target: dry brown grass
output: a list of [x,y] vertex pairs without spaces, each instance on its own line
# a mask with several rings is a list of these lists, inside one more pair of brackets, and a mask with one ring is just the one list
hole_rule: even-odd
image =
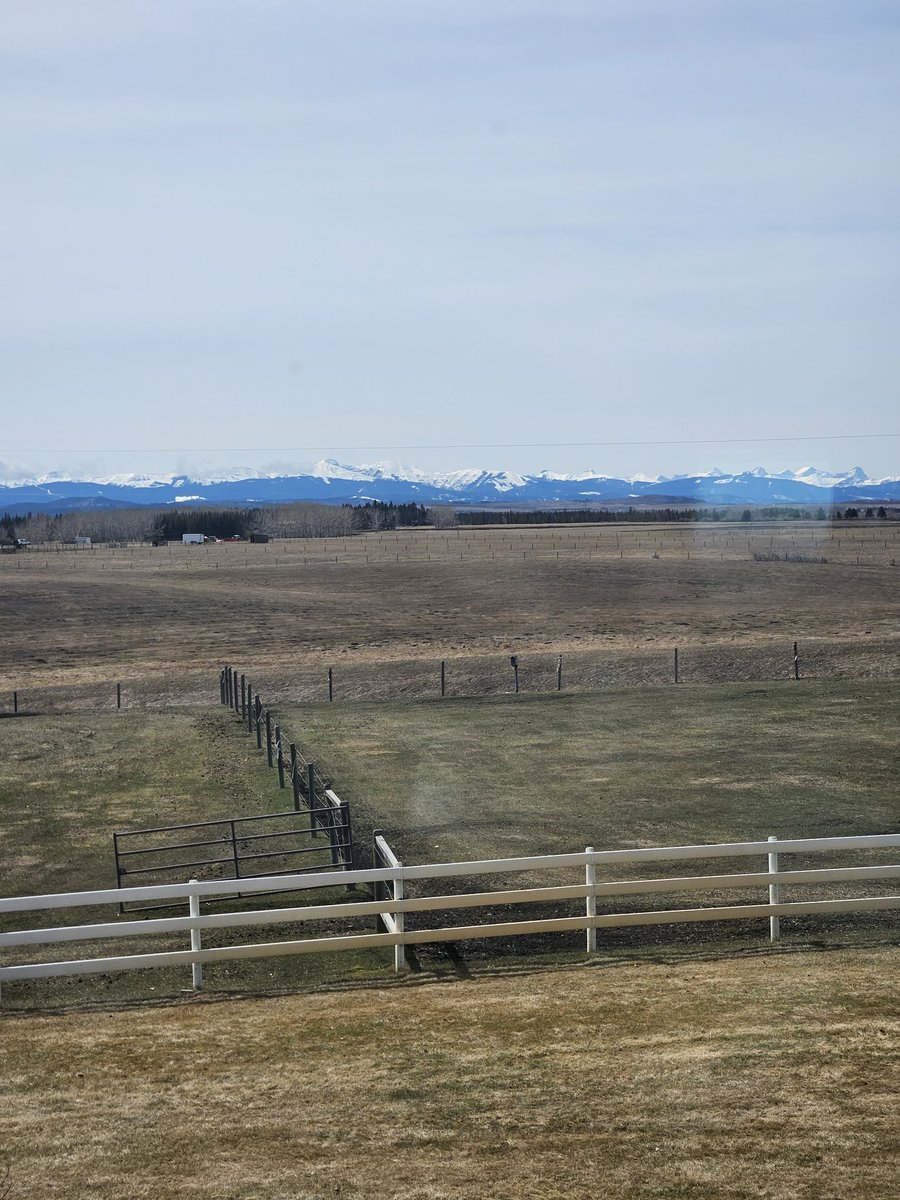
[[896,1195],[898,1155],[894,1109],[898,1077],[897,949],[881,948],[622,966],[599,959],[595,966],[422,984],[240,1002],[9,1018],[3,1022],[3,1152],[12,1165],[13,1196],[116,1200],[122,1197],[302,1200],[393,1198],[397,1200],[592,1200],[596,1198],[762,1198],[773,1200],[885,1200]]
[[[672,646],[683,648],[685,679],[776,679],[789,673],[791,641],[801,639],[807,674],[892,678],[899,672],[897,558],[900,530],[894,523],[834,529],[818,524],[730,525],[652,526],[399,532],[358,538],[184,547],[41,551],[0,558],[0,611],[5,649],[0,691],[22,690],[23,705],[38,709],[115,705],[115,681],[124,683],[126,704],[196,703],[214,698],[217,667],[231,660],[279,698],[322,698],[326,667],[335,666],[338,698],[434,694],[439,659],[449,659],[449,685],[456,694],[482,694],[509,688],[508,654],[523,654],[524,687],[551,689],[557,652],[565,655],[566,686],[576,688],[663,681],[670,676]],[[772,546],[781,552],[826,554],[828,563],[754,562],[752,553]]]

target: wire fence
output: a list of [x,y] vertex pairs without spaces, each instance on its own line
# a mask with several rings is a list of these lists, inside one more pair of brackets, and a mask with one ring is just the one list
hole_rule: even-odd
[[[264,655],[254,668],[261,688],[291,703],[478,697],[514,693],[586,692],[658,686],[829,680],[894,680],[900,677],[900,638],[860,636],[856,641],[811,637],[794,640],[692,642],[627,649],[568,646],[561,654],[557,649],[517,648],[515,638],[505,648],[431,657],[376,659],[364,653],[343,652],[330,663],[320,654],[291,661],[283,655]],[[138,678],[42,685],[35,683],[0,694],[0,718],[125,710],[158,711],[171,706],[199,706],[209,701],[209,667],[163,670]]]

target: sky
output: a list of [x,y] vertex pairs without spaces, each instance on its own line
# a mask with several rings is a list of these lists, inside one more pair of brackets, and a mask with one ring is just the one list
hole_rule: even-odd
[[212,456],[223,461],[407,460],[427,469],[478,467],[624,474],[862,465],[874,477],[900,474],[898,242],[900,8],[891,0],[85,0],[33,0],[5,6],[0,61],[0,458],[47,463],[102,461],[141,470]]

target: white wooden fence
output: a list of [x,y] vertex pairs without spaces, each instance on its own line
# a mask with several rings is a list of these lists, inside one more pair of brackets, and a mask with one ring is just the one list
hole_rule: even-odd
[[[871,911],[900,908],[900,894],[783,902],[779,889],[793,885],[845,884],[900,878],[900,864],[779,870],[779,856],[861,851],[885,851],[900,848],[900,834],[883,835],[805,839],[771,839],[755,842],[598,851],[588,847],[584,852],[516,858],[404,866],[384,843],[391,866],[375,869],[175,884],[0,899],[0,914],[157,900],[187,900],[188,916],[40,928],[0,933],[0,949],[168,933],[189,935],[191,949],[0,966],[0,984],[17,980],[178,965],[191,966],[194,988],[201,987],[203,963],[315,952],[395,947],[395,967],[404,967],[403,947],[418,944],[579,930],[585,931],[587,952],[597,950],[597,929],[755,918],[768,918],[770,938],[779,937],[779,917]],[[200,913],[201,900],[243,893],[310,890],[392,880],[393,898],[230,912]],[[348,918],[380,916],[388,932],[348,934],[202,948],[202,931]],[[415,929],[406,928],[406,914],[574,900],[585,901],[585,912],[580,915]],[[460,877],[555,871],[574,867],[584,872],[584,883],[426,896],[404,896],[407,882]],[[740,858],[765,855],[764,871],[598,882],[596,868],[656,862]],[[608,897],[718,891],[767,887],[768,901],[747,903],[605,914],[597,911],[598,902]]]

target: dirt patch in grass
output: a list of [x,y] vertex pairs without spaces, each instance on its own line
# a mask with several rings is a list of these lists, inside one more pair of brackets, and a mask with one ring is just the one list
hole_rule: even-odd
[[559,1200],[750,1197],[771,1200],[886,1200],[896,1194],[898,1151],[894,1118],[900,1025],[895,985],[898,951],[885,949],[781,954],[716,961],[615,965],[601,958],[595,966],[337,994],[3,1020],[2,1154],[10,1163],[14,1196],[121,1197],[305,1200],[389,1198],[393,1200],[517,1200],[524,1195]]

